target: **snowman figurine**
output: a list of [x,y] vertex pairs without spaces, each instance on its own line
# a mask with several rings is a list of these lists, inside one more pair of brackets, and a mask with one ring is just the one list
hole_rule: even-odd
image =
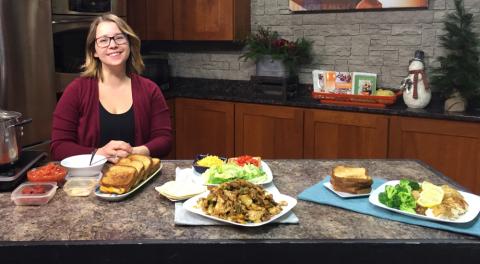
[[400,87],[403,91],[403,98],[406,105],[410,108],[422,108],[426,107],[429,103],[431,99],[431,91],[428,84],[428,79],[424,70],[424,52],[418,49],[415,53],[415,57],[411,60],[408,68],[409,72],[408,76],[403,80]]

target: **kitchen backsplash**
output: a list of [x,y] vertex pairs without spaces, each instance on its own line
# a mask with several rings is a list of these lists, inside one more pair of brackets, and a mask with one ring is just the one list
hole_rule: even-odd
[[[294,39],[303,36],[314,41],[314,49],[315,57],[311,65],[304,65],[300,73],[300,82],[306,84],[312,84],[312,70],[317,69],[356,72],[354,71],[378,73],[378,87],[399,87],[401,81],[407,74],[408,61],[413,57],[415,50],[420,49],[424,51],[426,55],[427,70],[436,63],[433,59],[442,54],[443,50],[439,47],[438,38],[442,33],[442,19],[448,11],[452,11],[454,7],[453,0],[429,0],[429,9],[386,11],[347,12],[310,13],[292,13],[288,8],[289,0],[251,0],[251,14],[252,30],[256,30],[258,26],[268,27],[279,32],[285,39]],[[176,77],[239,80],[249,80],[251,75],[255,74],[255,65],[252,61],[245,62],[239,59],[242,51],[220,51],[197,52],[170,52],[168,57],[172,75]],[[477,20],[480,13],[480,0],[465,0],[466,9],[473,14]]]

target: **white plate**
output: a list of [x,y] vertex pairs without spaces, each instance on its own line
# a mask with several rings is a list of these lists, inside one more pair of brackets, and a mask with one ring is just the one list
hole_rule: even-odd
[[[261,161],[261,167],[260,167],[266,174],[266,178],[264,181],[258,182],[255,184],[262,185],[267,184],[272,182],[273,178],[273,175],[271,170],[267,163],[266,163],[263,161]],[[194,182],[198,184],[205,185],[214,186],[219,184],[208,184],[206,179],[203,174],[199,174],[193,169],[193,165],[192,168],[192,170],[194,174]]]
[[208,196],[209,190],[205,192],[189,199],[183,203],[183,208],[188,211],[197,214],[201,215],[208,218],[222,222],[229,223],[235,225],[247,227],[254,227],[263,225],[269,223],[282,216],[288,212],[297,204],[297,200],[290,196],[278,193],[272,193],[273,198],[276,202],[285,201],[288,203],[287,205],[282,207],[282,211],[279,214],[275,215],[267,221],[259,223],[248,223],[244,224],[238,223],[206,214],[201,208],[197,208],[197,202],[200,198],[204,198]]
[[389,181],[383,184],[370,193],[369,202],[379,207],[402,214],[418,218],[429,220],[451,223],[466,223],[472,221],[477,216],[480,211],[480,197],[476,195],[469,193],[460,191],[458,192],[462,195],[469,206],[467,212],[458,218],[454,220],[444,219],[436,217],[431,216],[427,216],[403,211],[393,208],[391,208],[381,203],[378,198],[379,194],[385,190],[385,185],[390,185],[394,186],[400,182],[399,180]]
[[100,192],[99,187],[98,185],[95,190],[95,195],[100,198],[105,200],[112,201],[118,201],[124,199],[133,193],[141,187],[155,176],[160,172],[163,166],[163,163],[160,163],[160,167],[146,179],[136,186],[133,189],[126,193],[122,194],[114,194],[104,193]]
[[337,195],[343,198],[348,198],[361,197],[368,196],[370,195],[370,191],[369,193],[361,194],[353,194],[345,192],[336,191],[333,187],[329,181],[323,184],[325,187],[333,192]]

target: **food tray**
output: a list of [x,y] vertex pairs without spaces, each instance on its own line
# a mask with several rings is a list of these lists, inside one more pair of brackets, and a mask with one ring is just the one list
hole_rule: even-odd
[[321,103],[326,104],[344,105],[351,106],[371,107],[376,108],[384,108],[388,105],[391,105],[395,103],[397,98],[402,94],[402,90],[396,91],[394,96],[383,96],[363,95],[341,94],[328,93],[312,92],[312,97],[320,101]]

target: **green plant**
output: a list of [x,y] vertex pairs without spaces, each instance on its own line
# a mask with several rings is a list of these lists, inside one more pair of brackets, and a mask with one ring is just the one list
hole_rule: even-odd
[[258,61],[262,56],[269,55],[274,59],[282,60],[283,62],[291,72],[295,72],[299,65],[310,62],[312,55],[312,42],[302,37],[294,41],[289,41],[280,37],[278,33],[267,28],[259,27],[257,34],[251,34],[245,41],[247,50],[240,58],[247,60],[252,59],[250,60]]
[[474,30],[474,24],[473,15],[466,12],[463,4],[463,0],[455,0],[455,11],[446,16],[444,22],[444,29],[447,33],[440,37],[440,44],[446,51],[446,56],[440,56],[436,59],[440,62],[440,66],[432,70],[431,84],[442,94],[442,97],[447,98],[457,91],[469,102],[473,99],[480,97],[480,86],[478,82],[480,79],[480,66],[479,62],[480,54],[478,49],[479,43],[478,37]]

